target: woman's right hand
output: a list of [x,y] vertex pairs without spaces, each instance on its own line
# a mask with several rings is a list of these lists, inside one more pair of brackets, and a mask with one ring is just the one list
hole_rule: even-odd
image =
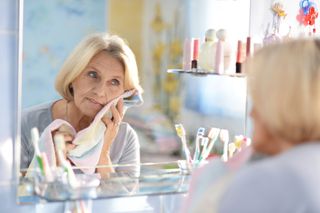
[[[65,147],[61,147],[59,148],[63,150],[63,156],[66,160],[67,158],[67,153],[72,150],[76,147],[76,145],[72,143],[74,139],[74,137],[70,132],[66,131],[62,128],[60,128],[58,129],[53,131],[52,134],[52,138],[53,138],[57,135],[62,135],[64,139],[65,143]],[[58,161],[58,157],[56,153],[57,164],[59,165]],[[55,150],[57,150],[56,144],[55,146]]]

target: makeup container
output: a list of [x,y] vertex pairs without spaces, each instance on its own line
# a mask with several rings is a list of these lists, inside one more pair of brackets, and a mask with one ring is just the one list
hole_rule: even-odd
[[191,63],[191,69],[196,69],[198,68],[198,64],[199,50],[199,42],[200,42],[198,38],[194,38],[193,41],[193,55]]
[[249,37],[247,37],[246,44],[246,58],[250,57],[251,55],[251,38]]
[[241,58],[242,44],[241,40],[238,40],[237,49],[236,65],[236,73],[241,73]]

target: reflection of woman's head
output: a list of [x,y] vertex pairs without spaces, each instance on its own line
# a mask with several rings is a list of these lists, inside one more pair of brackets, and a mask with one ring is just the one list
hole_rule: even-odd
[[106,34],[105,32],[100,34],[94,34],[87,37],[82,41],[78,45],[66,60],[57,76],[55,84],[56,89],[65,99],[69,100],[73,100],[72,93],[71,84],[80,74],[85,68],[93,57],[102,51],[106,51],[109,54],[115,58],[123,65],[125,72],[125,76],[124,89],[127,90],[132,89],[136,89],[142,93],[142,89],[139,83],[138,71],[136,62],[135,57],[133,53],[126,43],[119,36]]
[[252,59],[247,62],[246,67],[246,71],[250,77],[248,77],[249,89],[253,104],[253,115],[256,114],[259,119],[258,123],[262,123],[268,132],[293,144],[297,144],[301,142],[320,139],[320,115],[319,111],[320,107],[320,42],[312,40],[297,40],[278,45],[272,45],[265,48],[256,53]]

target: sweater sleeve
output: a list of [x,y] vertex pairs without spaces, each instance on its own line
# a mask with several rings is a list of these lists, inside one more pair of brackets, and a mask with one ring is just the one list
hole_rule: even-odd
[[24,110],[23,110],[21,118],[21,142],[20,165],[20,169],[24,169],[28,168],[31,162],[34,155],[34,148],[31,139],[31,135],[30,130],[34,127],[38,128],[40,135],[44,129],[52,122],[51,111],[51,107],[52,103],[44,103],[46,104],[37,105]]
[[30,134],[30,129],[27,123],[27,115],[25,114],[22,115],[21,124],[21,144],[20,163],[20,168],[23,169],[27,169],[29,166],[33,157],[34,153],[33,147],[31,143]]
[[270,163],[267,161],[260,164],[253,165],[245,169],[238,174],[225,192],[219,204],[219,213],[227,213],[231,212],[246,213],[267,213],[271,212],[275,213],[286,212],[311,212],[309,211],[304,211],[308,202],[304,195],[304,190],[301,186],[301,182],[295,173],[291,168],[283,166],[282,163],[277,161]]
[[[125,138],[126,144],[123,150],[122,154],[118,163],[124,165],[129,164],[133,164],[136,166],[130,166],[123,169],[127,171],[126,173],[134,175],[139,175],[140,171],[140,146],[137,134],[132,127],[128,124],[127,127],[126,132],[126,136]],[[117,169],[119,171],[120,169],[121,168]]]

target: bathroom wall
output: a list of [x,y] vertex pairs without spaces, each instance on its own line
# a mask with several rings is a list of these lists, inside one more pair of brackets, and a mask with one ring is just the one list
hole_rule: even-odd
[[24,19],[23,40],[24,38],[23,51],[22,106],[24,108],[33,105],[54,100],[60,97],[54,89],[54,80],[63,62],[67,56],[73,49],[78,42],[86,35],[93,32],[104,32],[107,28],[106,18],[107,4],[107,0],[97,0],[93,3],[90,1],[81,1],[81,3],[77,0],[62,1],[50,0],[43,1],[31,0],[24,0]]
[[[280,29],[279,36],[287,36],[290,32],[290,36],[294,38],[301,37],[307,37],[309,33],[313,27],[308,26],[300,25],[296,18],[299,13],[301,0],[277,0],[279,1],[271,0],[265,0],[263,1],[251,1],[251,8],[250,12],[252,17],[250,21],[250,33],[254,41],[254,42],[261,43],[265,35],[267,28],[269,31],[269,33],[272,33],[272,27],[273,17],[274,13],[273,13],[271,8],[273,4],[277,2],[281,2],[286,15],[285,17],[281,19]],[[320,37],[319,21],[319,17],[318,17],[315,24],[316,32],[313,36]],[[309,0],[304,3],[310,2],[315,4],[314,5],[319,12],[320,5],[319,1]]]
[[13,153],[16,138],[17,120],[17,95],[18,87],[17,83],[18,67],[18,41],[19,35],[18,16],[19,0],[2,0],[0,3],[0,75],[1,82],[0,87],[0,97],[1,103],[0,118],[0,169],[1,173],[0,178],[0,193],[1,207],[0,212],[29,212],[33,210],[34,206],[16,206],[16,183],[14,161],[14,151]]

